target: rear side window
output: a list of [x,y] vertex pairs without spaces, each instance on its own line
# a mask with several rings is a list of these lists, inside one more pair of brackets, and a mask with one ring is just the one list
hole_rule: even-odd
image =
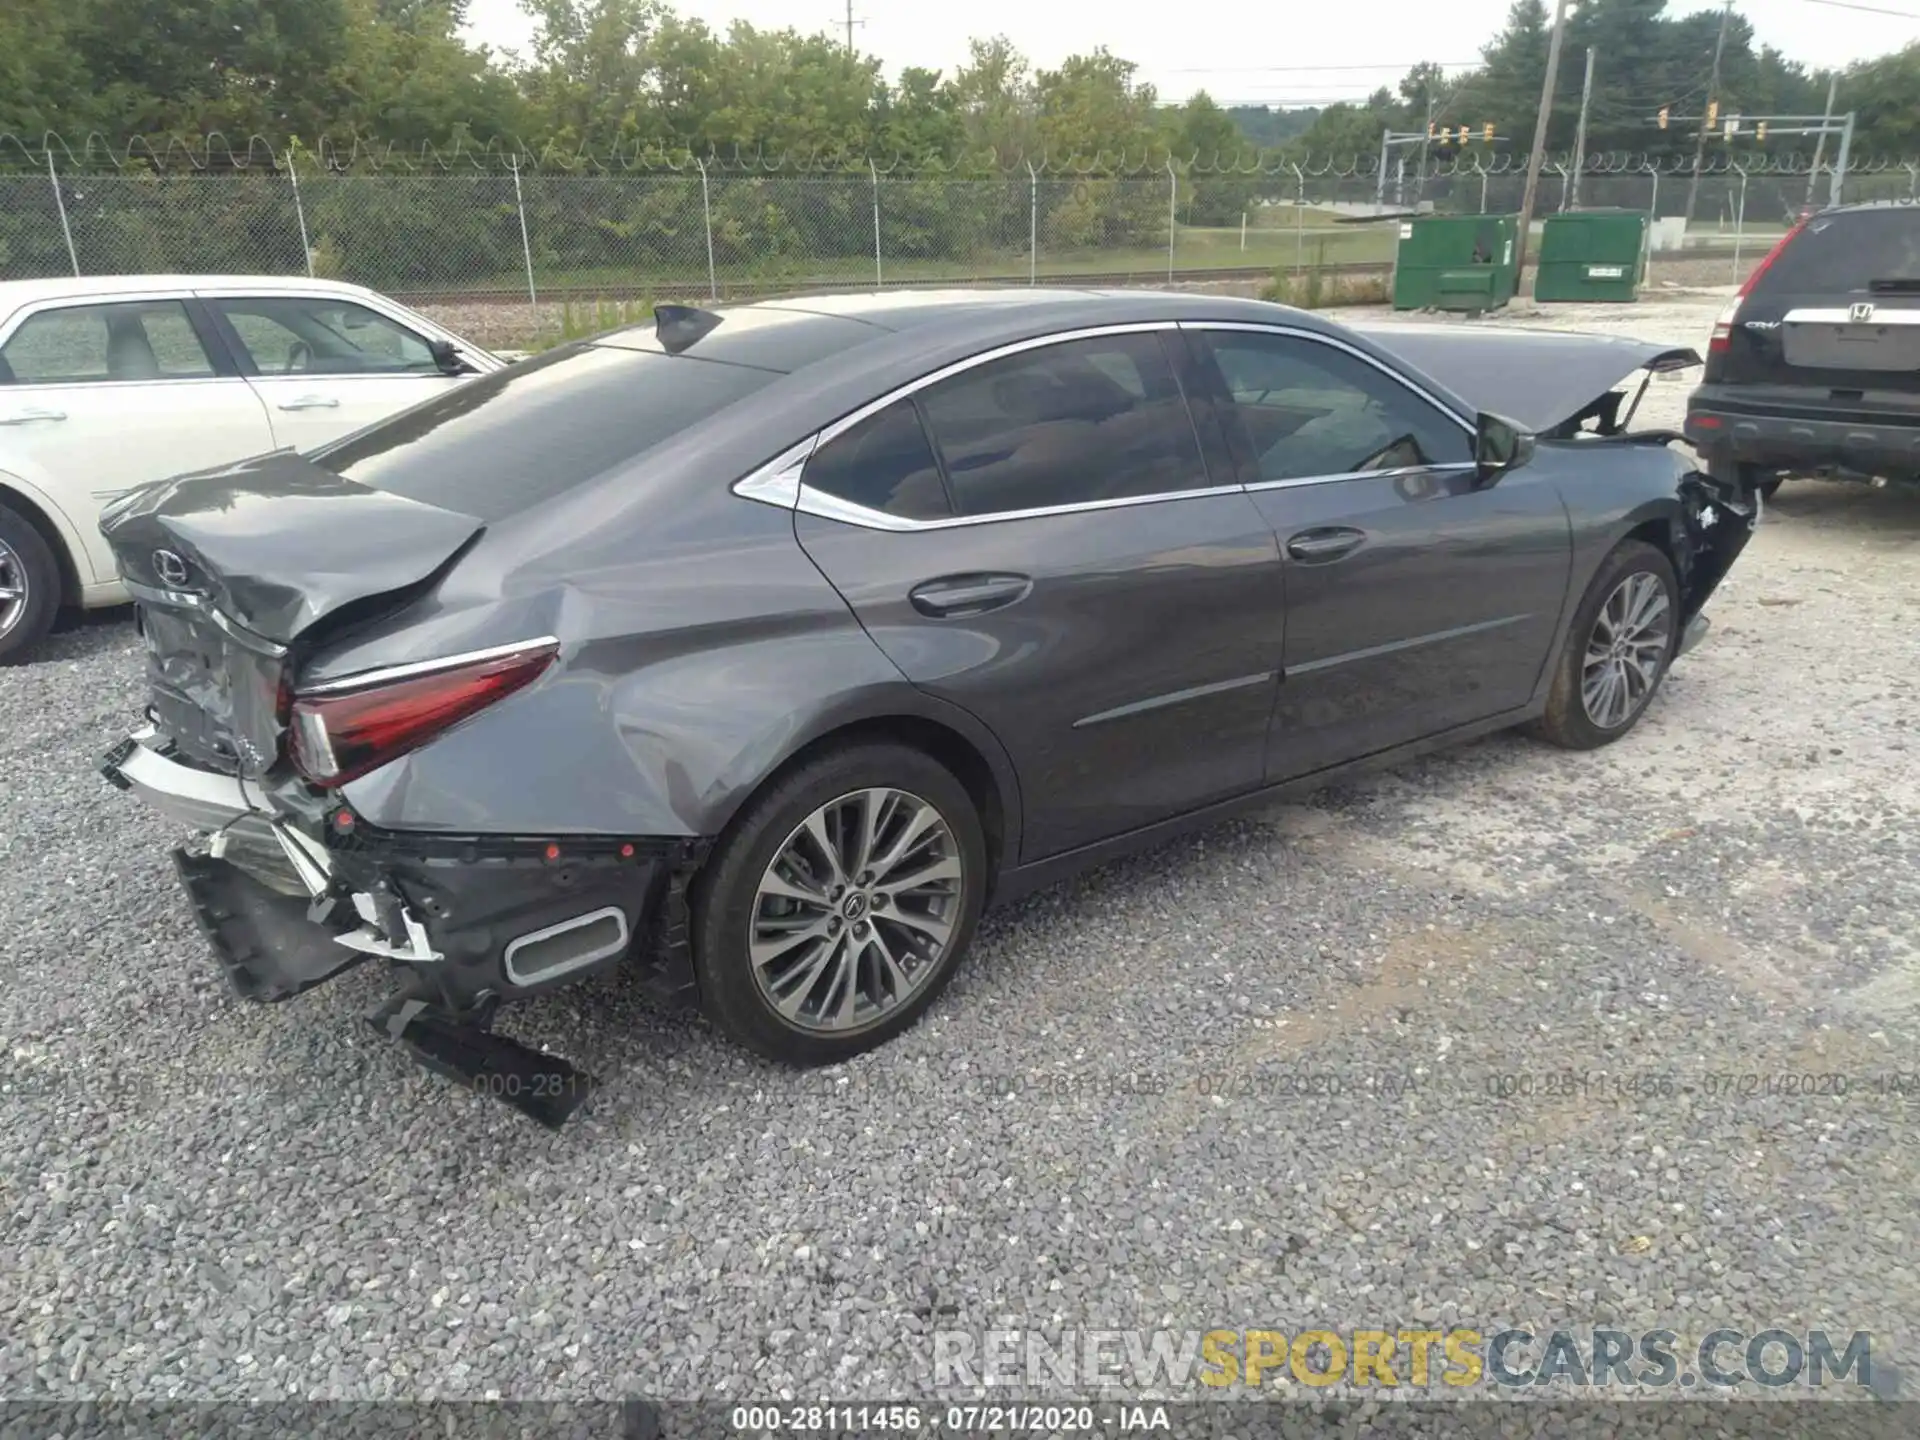
[[319,450],[310,458],[331,471],[364,484],[491,522],[552,498],[619,466],[782,378],[778,373],[682,357],[579,345],[470,381]]
[[1168,493],[1204,487],[1210,483],[1186,405],[1157,333],[1136,333],[1088,338],[1022,352],[972,368],[921,393],[924,413],[945,461],[955,506],[961,515],[981,515]]
[[203,378],[213,375],[213,367],[182,304],[176,301],[143,301],[42,310],[24,320],[0,352],[7,375],[20,384],[51,384]]
[[947,518],[952,514],[935,458],[912,401],[902,399],[858,423],[816,451],[806,463],[804,476],[807,486],[865,508],[906,519],[927,520]]
[[1759,275],[1752,293],[1813,295],[1854,292],[1920,290],[1920,207],[1901,205],[1882,210],[1857,211],[1814,217]]

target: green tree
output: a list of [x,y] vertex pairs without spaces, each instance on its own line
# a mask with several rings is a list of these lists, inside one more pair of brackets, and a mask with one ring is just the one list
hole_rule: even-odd
[[1027,60],[1004,36],[969,41],[970,60],[956,72],[950,87],[953,106],[959,116],[968,159],[989,158],[1008,167],[1036,153],[1036,98]]
[[0,7],[0,132],[11,132],[35,141],[48,130],[68,131],[76,137],[104,122],[92,90],[89,71],[76,45],[74,8],[64,0],[9,0]]
[[603,151],[638,140],[647,130],[649,60],[647,40],[666,12],[658,0],[521,0],[522,7],[535,22],[531,64],[522,77],[522,86],[546,142]]
[[1864,154],[1920,156],[1920,41],[1894,53],[1847,67],[1840,79],[1841,109],[1852,109],[1858,114],[1856,148]]
[[119,135],[221,131],[234,140],[251,135],[319,134],[335,126],[343,106],[333,83],[346,52],[349,15],[345,0],[83,0],[67,30],[73,50],[93,85],[97,124]]
[[513,136],[526,127],[527,109],[511,77],[495,66],[487,52],[467,46],[458,36],[460,6],[439,0],[344,0],[348,19],[344,51],[330,79],[330,91],[339,98],[335,122],[329,127],[337,140],[344,133],[412,146],[468,139],[481,142]]

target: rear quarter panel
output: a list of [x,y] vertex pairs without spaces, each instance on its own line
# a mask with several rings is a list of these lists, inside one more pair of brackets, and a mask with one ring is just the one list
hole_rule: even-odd
[[554,635],[562,640],[561,660],[539,682],[412,753],[346,787],[345,797],[366,820],[393,829],[519,835],[714,837],[768,776],[809,744],[847,725],[906,716],[941,724],[967,740],[993,770],[1016,843],[1018,808],[1011,767],[993,736],[968,714],[912,687],[874,644],[795,540],[792,514],[721,491],[716,498],[663,522],[636,557],[634,536],[617,526],[557,556],[513,569],[514,537],[484,537],[438,594],[325,658],[329,675],[389,663],[388,641],[401,639],[415,655],[450,654],[518,638]]

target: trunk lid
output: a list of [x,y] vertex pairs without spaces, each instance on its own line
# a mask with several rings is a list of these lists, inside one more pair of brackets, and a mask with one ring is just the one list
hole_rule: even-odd
[[1801,402],[1816,401],[1885,417],[1920,421],[1920,211],[1908,205],[1837,211],[1812,217],[1756,276],[1733,315],[1725,351],[1709,369],[1708,381],[1798,389]]
[[438,577],[485,528],[477,519],[350,481],[288,450],[142,487],[111,504],[100,523],[139,610],[156,725],[196,760],[257,775],[271,768],[280,754],[287,700],[300,650],[326,631],[408,601]]
[[1493,325],[1442,324],[1392,321],[1357,324],[1349,327],[1417,367],[1477,410],[1490,411],[1537,433],[1551,432],[1592,412],[1616,387],[1639,373],[1666,374],[1699,365],[1702,359],[1694,349],[1620,336]]

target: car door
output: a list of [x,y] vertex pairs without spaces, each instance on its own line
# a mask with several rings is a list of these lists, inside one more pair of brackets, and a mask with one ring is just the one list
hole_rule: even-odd
[[438,394],[466,377],[446,374],[434,360],[427,336],[370,307],[334,293],[276,293],[253,295],[207,295],[204,300],[223,323],[250,382],[267,407],[277,446],[307,451]]
[[1022,861],[1063,852],[1259,786],[1284,618],[1274,535],[1232,476],[1210,474],[1175,372],[1172,327],[1137,326],[1009,347],[943,373],[830,429],[806,464],[796,520],[799,539],[887,655],[914,684],[972,712],[1002,740],[1018,773],[1025,822]]
[[0,472],[14,473],[60,507],[82,540],[83,584],[111,581],[118,569],[95,521],[103,502],[141,483],[227,463],[274,448],[265,410],[187,300],[157,294],[104,303],[66,300],[41,304],[15,320],[0,341]]
[[1472,458],[1472,423],[1444,407],[1414,380],[1340,340],[1314,332],[1221,324],[1188,331],[1210,359],[1223,422],[1254,502],[1279,537],[1288,627],[1267,766],[1268,780],[1284,780],[1525,706],[1533,693],[1559,625],[1571,560],[1570,525],[1558,491],[1545,476],[1520,467],[1483,483]]

